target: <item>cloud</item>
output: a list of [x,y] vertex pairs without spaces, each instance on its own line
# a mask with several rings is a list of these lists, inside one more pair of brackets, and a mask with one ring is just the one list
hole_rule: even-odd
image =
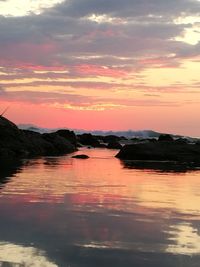
[[4,90],[3,86],[0,85],[0,95],[1,97],[5,95],[5,88]]
[[198,1],[192,0],[167,0],[169,1],[161,0],[109,0],[109,2],[105,0],[92,0],[94,1],[86,0],[69,0],[62,3],[54,9],[58,12],[70,16],[84,17],[93,14],[108,14],[113,16],[122,17],[134,17],[152,15],[163,15],[176,16],[180,15],[184,12],[190,14],[196,13],[200,11],[200,9]]
[[25,16],[31,14],[31,13],[40,14],[44,9],[49,8],[57,4],[62,2],[64,0],[33,0],[35,1],[27,0],[23,1],[19,0],[5,0],[7,1],[1,0],[0,3],[0,14],[6,16]]
[[[191,91],[196,88],[191,80],[189,86],[185,81],[182,85],[159,84],[162,78],[153,75],[149,83],[147,71],[171,70],[184,68],[183,63],[187,60],[193,61],[198,60],[200,52],[200,44],[196,41],[194,45],[187,42],[186,33],[192,31],[194,26],[199,27],[196,19],[200,13],[200,2],[195,0],[108,0],[68,0],[54,6],[43,8],[39,14],[30,13],[23,16],[0,16],[0,77],[2,89],[0,89],[1,98],[8,101],[14,101],[34,103],[62,108],[85,110],[89,109],[94,110],[128,108],[132,106],[165,106],[176,105],[170,97],[164,100],[152,94],[154,92],[160,96],[165,94],[180,93]],[[105,91],[109,96],[105,98]],[[182,104],[185,99],[180,99]]]
[[[145,57],[162,56],[170,54],[176,54],[180,57],[185,54],[193,56],[197,54],[198,50],[196,46],[187,45],[183,42],[174,40],[176,37],[183,35],[185,30],[192,28],[192,23],[175,23],[174,18],[181,15],[184,11],[185,16],[196,15],[200,13],[200,5],[198,1],[181,0],[171,1],[159,1],[155,0],[145,1],[127,0],[122,2],[121,0],[110,1],[96,0],[91,1],[87,0],[70,0],[48,9],[43,13],[38,16],[32,14],[25,17],[0,17],[0,30],[1,34],[0,43],[0,51],[1,65],[22,63],[48,66],[63,65],[72,65],[77,64],[79,56],[93,56],[97,55],[101,56],[101,61],[93,59],[93,64],[112,65],[114,56],[116,65],[122,64],[119,57],[127,57],[127,64],[133,59],[141,58]],[[89,19],[90,14],[102,14],[112,18],[118,17],[118,23],[110,23],[108,19],[99,24],[97,21]],[[137,60],[131,63],[134,68],[137,64]],[[82,62],[87,64],[88,60],[82,58]],[[178,59],[171,57],[171,62]],[[126,60],[122,63],[126,65]]]
[[1,101],[23,103],[27,103],[40,105],[47,106],[64,109],[85,110],[96,110],[98,111],[114,109],[119,109],[135,107],[141,107],[164,106],[162,107],[171,106],[177,106],[177,103],[174,101],[163,100],[157,97],[159,95],[151,95],[151,98],[147,97],[148,98],[143,99],[139,97],[136,99],[132,99],[108,97],[103,96],[99,97],[86,96],[78,94],[71,94],[62,92],[62,93],[47,92],[37,91],[38,92],[30,91],[14,91],[10,92],[8,91],[1,97]]

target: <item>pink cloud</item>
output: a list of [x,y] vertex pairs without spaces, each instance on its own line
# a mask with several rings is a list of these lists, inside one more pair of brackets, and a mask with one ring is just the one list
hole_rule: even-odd
[[75,70],[77,74],[81,75],[98,76],[118,77],[123,77],[128,75],[128,73],[126,71],[119,68],[115,68],[102,66],[92,65],[87,64],[83,64],[81,65],[75,66]]

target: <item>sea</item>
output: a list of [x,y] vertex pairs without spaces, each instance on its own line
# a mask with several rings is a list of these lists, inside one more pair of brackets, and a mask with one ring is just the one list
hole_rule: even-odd
[[[123,267],[200,267],[200,169],[175,168],[143,167],[141,163],[137,167],[122,161],[115,157],[118,151],[100,148],[93,149],[81,148],[81,150],[72,154],[56,157],[44,157],[32,159],[26,159],[21,163],[14,164],[9,170],[0,168],[0,267]],[[75,154],[87,154],[89,159],[81,159],[71,158]]]

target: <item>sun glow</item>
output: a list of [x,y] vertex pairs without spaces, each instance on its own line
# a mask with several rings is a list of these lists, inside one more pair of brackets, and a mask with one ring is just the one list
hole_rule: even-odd
[[174,39],[177,41],[181,41],[192,45],[197,45],[200,40],[200,28],[199,17],[189,16],[185,17],[179,17],[174,21],[176,25],[177,24],[186,24],[187,26],[184,31],[182,35],[183,36],[178,36]]
[[0,15],[7,16],[16,16],[14,17],[20,16],[24,16],[28,15],[32,13],[37,14],[41,14],[43,9],[52,7],[53,6],[59,3],[63,2],[63,0],[37,0],[31,1],[33,0],[8,0],[6,1],[0,1]]
[[85,18],[93,22],[95,22],[99,24],[103,23],[116,24],[126,24],[127,22],[124,18],[122,21],[122,19],[115,17],[111,17],[105,14],[100,15],[96,14],[93,14],[88,17]]

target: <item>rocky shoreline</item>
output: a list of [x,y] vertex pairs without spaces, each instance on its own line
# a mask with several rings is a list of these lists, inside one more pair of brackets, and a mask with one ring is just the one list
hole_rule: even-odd
[[76,135],[71,131],[66,130],[62,131],[58,131],[53,133],[41,134],[33,131],[25,130],[21,130],[13,123],[5,118],[1,116],[0,119],[0,161],[7,162],[17,160],[22,158],[26,158],[40,156],[48,156],[59,155],[73,152],[77,150],[76,143]]
[[174,162],[191,165],[200,166],[200,141],[192,142],[192,143],[185,139],[180,139],[175,140],[169,135],[162,135],[157,139],[146,139],[140,140],[136,138],[130,139],[129,140],[124,137],[119,137],[114,135],[104,136],[95,136],[90,133],[86,133],[77,135],[72,131],[63,129],[50,133],[40,133],[28,130],[21,130],[13,123],[4,117],[0,115],[0,162],[10,162],[25,158],[30,158],[40,156],[56,156],[71,153],[77,151],[79,147],[84,146],[98,148],[116,149],[120,152],[115,156],[123,161],[129,160],[139,162],[139,166],[145,166],[154,161],[158,163],[169,162]]

